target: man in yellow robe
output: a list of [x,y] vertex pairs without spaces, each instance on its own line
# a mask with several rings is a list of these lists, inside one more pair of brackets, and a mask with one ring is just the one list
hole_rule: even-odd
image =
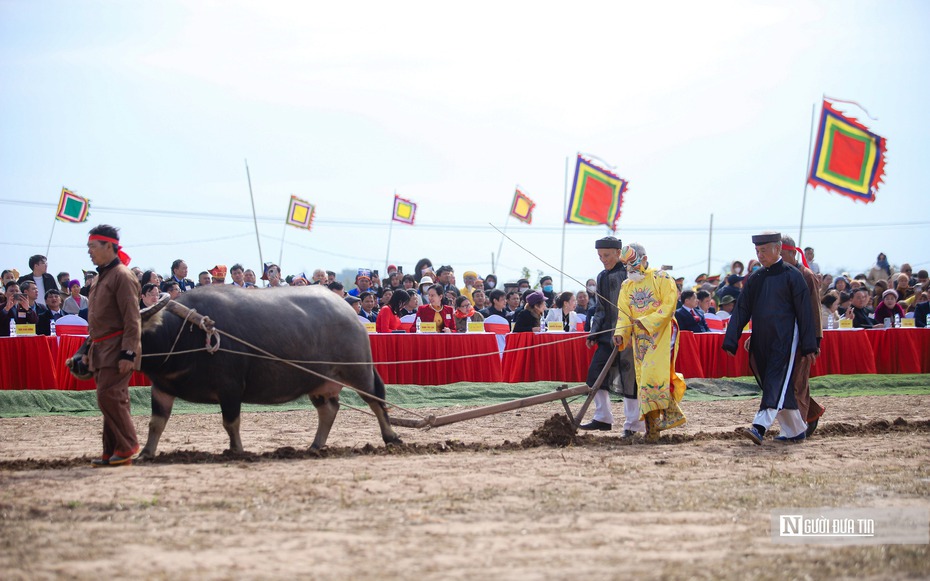
[[632,243],[621,249],[621,260],[626,266],[628,277],[622,284],[618,301],[618,318],[613,340],[620,350],[632,347],[636,377],[639,388],[639,406],[646,425],[646,442],[658,441],[660,431],[683,425],[686,419],[678,404],[684,395],[686,387],[682,376],[674,371],[678,345],[676,341],[678,329],[674,314],[677,305],[678,291],[675,281],[664,271],[649,268],[645,249],[639,243]]

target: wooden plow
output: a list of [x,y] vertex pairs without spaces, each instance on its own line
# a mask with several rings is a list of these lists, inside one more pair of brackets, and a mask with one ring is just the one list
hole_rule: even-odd
[[[545,403],[557,400],[561,400],[567,416],[571,420],[573,428],[577,430],[590,404],[611,370],[618,351],[614,349],[604,367],[597,378],[593,387],[589,387],[585,384],[569,388],[565,383],[558,387],[555,392],[546,393],[479,408],[437,416],[431,415],[425,418],[417,419],[397,418],[389,415],[390,423],[394,426],[422,429],[427,429],[505,412]],[[567,399],[582,395],[588,395],[577,414],[573,414]]]

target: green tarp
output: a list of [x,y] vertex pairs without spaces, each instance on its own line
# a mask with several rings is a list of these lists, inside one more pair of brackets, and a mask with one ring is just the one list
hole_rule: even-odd
[[[462,383],[438,386],[387,385],[387,400],[400,406],[411,408],[424,407],[437,408],[455,406],[484,406],[513,400],[552,391],[562,383],[544,382],[510,384],[504,383]],[[95,391],[57,391],[24,390],[20,391],[0,391],[0,417],[17,417],[51,415],[99,415]],[[887,395],[930,394],[930,374],[915,375],[838,375],[818,377],[811,380],[813,395],[839,397],[869,395]],[[689,379],[685,401],[707,401],[725,399],[758,397],[759,392],[753,379],[745,378]],[[150,414],[150,387],[135,387],[130,389],[133,415],[146,415]],[[243,411],[271,411],[313,408],[306,397],[293,402],[275,406],[243,405]],[[179,399],[175,403],[173,413],[219,413],[219,405],[187,403]],[[354,393],[343,390],[342,403],[355,406],[365,406]]]

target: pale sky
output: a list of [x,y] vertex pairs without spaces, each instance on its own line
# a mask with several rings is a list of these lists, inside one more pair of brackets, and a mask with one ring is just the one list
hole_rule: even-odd
[[[689,280],[708,269],[708,225],[714,214],[710,272],[721,273],[731,260],[753,258],[752,233],[775,229],[798,237],[810,137],[811,112],[824,95],[860,102],[876,120],[852,106],[839,106],[888,140],[886,176],[875,203],[866,205],[820,189],[808,189],[802,245],[815,247],[823,271],[866,271],[883,251],[892,263],[930,269],[926,186],[921,186],[930,152],[926,98],[930,76],[930,4],[923,2],[471,2],[56,2],[0,1],[0,190],[2,267],[26,272],[28,256],[48,250],[50,272],[91,267],[84,248],[88,228],[101,222],[116,225],[134,265],[167,273],[172,260],[184,257],[195,275],[219,263],[261,270],[244,161],[249,159],[263,260],[281,262],[285,273],[385,267],[393,192],[419,204],[415,226],[393,225],[389,261],[410,271],[419,258],[486,275],[502,239],[490,224],[503,229],[517,183],[537,202],[532,226],[509,220],[507,233],[555,269],[505,239],[497,271],[501,280],[515,280],[523,266],[560,278],[566,162],[582,151],[609,162],[630,183],[617,233],[626,242],[641,242],[654,265],[669,264]],[[565,237],[565,289],[573,290],[601,269],[593,245],[607,228],[568,225]],[[91,217],[83,224],[52,223],[61,186],[91,199]],[[291,193],[318,206],[311,233],[283,225]]]

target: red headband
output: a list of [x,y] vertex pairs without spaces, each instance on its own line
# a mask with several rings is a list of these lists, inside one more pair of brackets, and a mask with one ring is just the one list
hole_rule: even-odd
[[805,267],[810,268],[805,255],[802,249],[797,247],[785,245],[783,243],[783,248],[788,250],[792,250],[796,252],[800,253],[802,262]]
[[89,241],[93,240],[111,243],[116,245],[119,259],[122,264],[126,266],[129,264],[131,259],[128,254],[122,251],[122,247],[119,243],[118,239],[113,238],[97,234],[89,235]]

